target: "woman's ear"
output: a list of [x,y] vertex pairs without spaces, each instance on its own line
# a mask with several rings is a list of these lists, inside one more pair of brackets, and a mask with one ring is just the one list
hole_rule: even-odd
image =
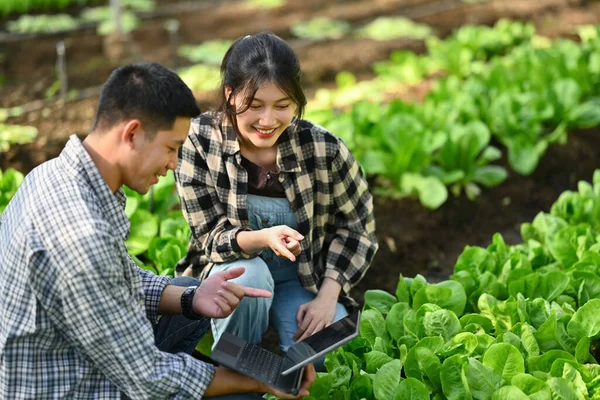
[[235,106],[234,98],[230,98],[232,92],[232,88],[230,87],[225,87],[224,90],[225,99],[226,99],[230,106]]

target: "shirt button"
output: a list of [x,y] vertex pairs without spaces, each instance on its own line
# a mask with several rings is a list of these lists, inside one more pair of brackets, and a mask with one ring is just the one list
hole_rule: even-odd
[[291,203],[289,207],[290,209],[291,210],[295,210],[295,208]]
[[264,225],[268,224],[269,220],[267,219],[263,219],[262,222]]

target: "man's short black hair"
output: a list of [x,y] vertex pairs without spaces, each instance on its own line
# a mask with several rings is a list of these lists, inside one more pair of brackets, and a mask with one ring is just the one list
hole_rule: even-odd
[[142,123],[147,134],[152,138],[159,130],[171,130],[177,117],[187,117],[192,118],[200,115],[200,110],[190,89],[175,72],[157,63],[138,63],[123,66],[115,70],[104,84],[98,106],[92,132],[103,132],[123,121],[130,119],[139,119]]

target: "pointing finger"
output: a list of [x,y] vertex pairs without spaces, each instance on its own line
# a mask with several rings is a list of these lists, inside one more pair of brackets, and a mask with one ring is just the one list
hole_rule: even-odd
[[230,305],[234,308],[235,308],[239,305],[240,301],[240,299],[231,292],[226,290],[221,289],[217,292],[218,296],[224,300]]
[[270,291],[262,289],[249,287],[230,282],[223,282],[221,285],[222,288],[233,293],[237,297],[241,299],[245,296],[252,297],[261,297],[268,298],[272,297],[272,293]]
[[305,238],[304,237],[304,236],[297,231],[291,228],[287,227],[284,230],[284,234],[293,238],[299,241]]

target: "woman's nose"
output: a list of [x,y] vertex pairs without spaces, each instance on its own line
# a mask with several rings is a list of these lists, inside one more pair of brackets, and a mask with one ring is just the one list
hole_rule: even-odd
[[274,125],[275,119],[273,111],[271,108],[266,108],[262,114],[261,115],[259,122],[262,126],[266,127],[270,127]]

